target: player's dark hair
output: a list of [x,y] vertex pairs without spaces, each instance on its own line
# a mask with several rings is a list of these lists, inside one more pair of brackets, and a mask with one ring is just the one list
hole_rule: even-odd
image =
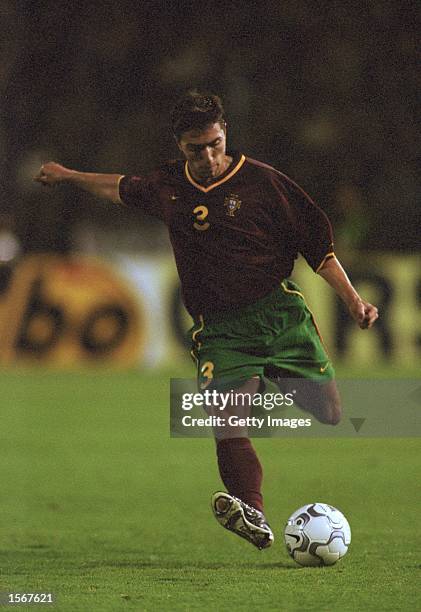
[[220,123],[225,128],[224,111],[221,100],[217,95],[200,92],[196,90],[189,90],[175,105],[171,112],[171,121],[173,133],[178,141],[184,132],[194,129],[204,130],[209,124]]

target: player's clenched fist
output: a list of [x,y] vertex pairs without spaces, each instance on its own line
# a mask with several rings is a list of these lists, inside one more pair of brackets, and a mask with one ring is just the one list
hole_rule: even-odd
[[361,299],[354,303],[349,306],[350,314],[358,324],[361,329],[366,329],[371,327],[378,318],[378,311],[377,307]]
[[57,163],[53,162],[49,162],[42,165],[39,172],[37,176],[34,177],[34,180],[43,184],[44,185],[53,185],[57,183],[62,181],[69,180],[73,172],[73,171]]

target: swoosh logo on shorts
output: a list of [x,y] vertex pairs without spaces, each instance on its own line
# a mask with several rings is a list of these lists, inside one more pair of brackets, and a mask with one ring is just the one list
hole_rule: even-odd
[[328,367],[329,365],[329,360],[324,367],[320,367],[320,373],[324,373]]

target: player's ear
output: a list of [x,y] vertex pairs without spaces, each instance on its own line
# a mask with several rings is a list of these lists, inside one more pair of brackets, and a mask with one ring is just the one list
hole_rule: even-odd
[[182,151],[182,146],[181,148],[180,140],[174,132],[173,135],[177,146],[180,151]]

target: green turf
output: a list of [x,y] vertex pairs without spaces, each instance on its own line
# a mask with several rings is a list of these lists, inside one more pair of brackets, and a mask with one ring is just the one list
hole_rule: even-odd
[[[220,487],[214,456],[212,439],[170,439],[168,432],[168,372],[66,374],[31,372],[1,372],[1,423],[0,440],[1,500],[0,511],[1,591],[55,593],[58,602],[53,609],[74,611],[165,610],[286,610],[316,611],[369,610],[419,610],[419,508],[420,441],[415,439],[255,440],[265,469],[266,512],[278,538],[272,549],[261,552],[218,526],[209,510],[210,493]],[[311,501],[326,501],[341,508],[350,521],[354,537],[348,555],[333,568],[299,568],[285,553],[282,535],[283,525],[290,512]]]

